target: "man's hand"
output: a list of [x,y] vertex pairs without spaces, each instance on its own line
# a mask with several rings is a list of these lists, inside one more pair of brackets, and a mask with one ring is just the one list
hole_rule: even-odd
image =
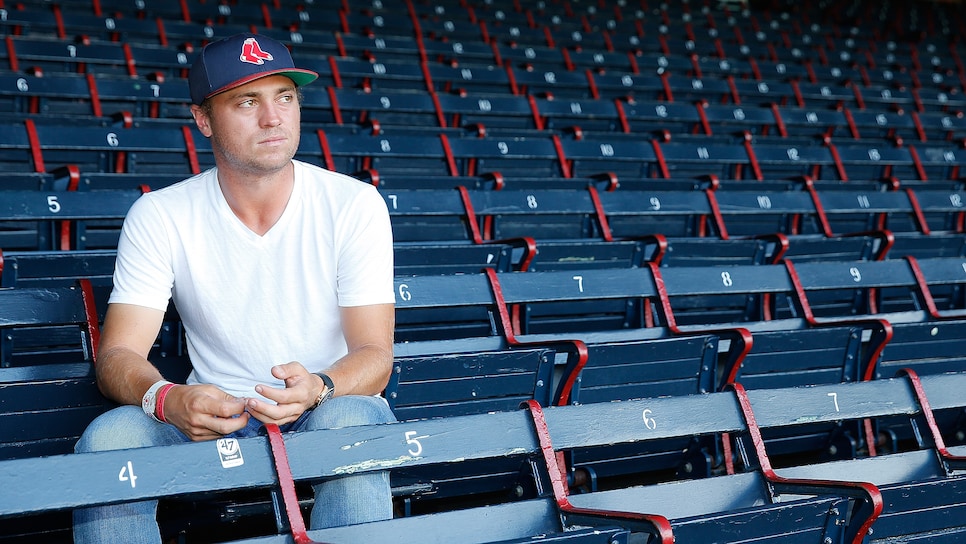
[[285,388],[276,388],[261,384],[256,386],[255,391],[276,404],[256,399],[247,399],[247,412],[264,424],[273,423],[281,425],[295,421],[307,410],[312,408],[322,388],[322,382],[321,378],[311,373],[299,362],[291,362],[272,367],[272,375],[284,382]]
[[234,397],[212,385],[179,385],[170,390],[164,400],[164,415],[167,422],[174,425],[194,441],[215,439],[242,429],[248,424],[250,416],[246,411],[246,399]]

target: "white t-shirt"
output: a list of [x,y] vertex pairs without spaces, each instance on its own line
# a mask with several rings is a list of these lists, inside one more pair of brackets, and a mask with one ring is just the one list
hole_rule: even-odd
[[184,324],[193,370],[187,383],[212,383],[236,396],[254,396],[254,386],[259,383],[283,387],[269,372],[274,365],[298,360],[311,371],[323,370],[348,352],[340,326],[339,307],[394,303],[392,235],[386,204],[375,188],[358,180],[295,160],[294,190],[281,217],[267,233],[260,237],[245,226],[230,209],[217,183],[217,169],[212,169],[174,185],[143,195],[127,213],[119,243],[111,303],[135,304],[164,311],[172,297]]

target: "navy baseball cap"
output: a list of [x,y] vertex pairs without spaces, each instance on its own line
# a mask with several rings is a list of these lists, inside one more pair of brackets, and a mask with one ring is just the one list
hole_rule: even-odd
[[207,44],[194,62],[189,72],[189,86],[192,103],[199,105],[209,97],[266,76],[275,75],[283,75],[289,77],[298,87],[307,84],[318,78],[318,74],[310,70],[296,68],[289,51],[282,43],[268,37],[254,34],[242,33]]

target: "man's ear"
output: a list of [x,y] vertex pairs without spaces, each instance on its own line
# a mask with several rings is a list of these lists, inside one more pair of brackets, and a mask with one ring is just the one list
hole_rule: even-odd
[[210,119],[203,108],[197,105],[191,105],[191,112],[195,121],[196,125],[201,133],[206,137],[210,137],[212,133],[210,126]]

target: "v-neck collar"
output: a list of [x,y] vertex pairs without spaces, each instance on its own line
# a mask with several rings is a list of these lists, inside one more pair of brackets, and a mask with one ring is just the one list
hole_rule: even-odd
[[293,164],[294,169],[292,190],[283,212],[275,223],[263,235],[259,235],[248,227],[234,212],[229,205],[218,180],[218,169],[214,169],[210,190],[214,192],[213,198],[219,214],[225,217],[235,230],[251,243],[267,243],[283,233],[300,206],[303,180],[301,168]]

